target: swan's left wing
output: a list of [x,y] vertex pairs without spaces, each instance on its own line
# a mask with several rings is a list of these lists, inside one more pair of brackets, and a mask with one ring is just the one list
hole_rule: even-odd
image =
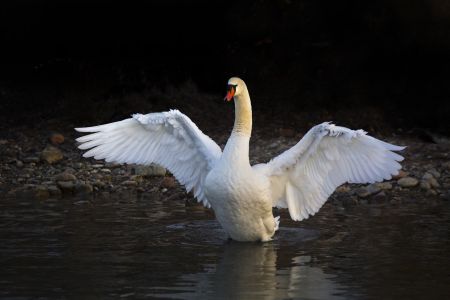
[[83,156],[98,159],[104,159],[109,162],[144,164],[156,163],[168,169],[181,184],[185,185],[187,191],[194,190],[194,196],[206,206],[210,206],[203,192],[203,184],[206,176],[220,157],[222,152],[219,146],[207,136],[201,132],[198,128],[188,117],[177,110],[172,110],[166,112],[145,114],[136,114],[131,118],[108,124],[84,128],[76,128],[77,131],[92,133],[76,139],[82,144],[78,147],[83,150],[90,149]]
[[370,183],[390,179],[392,175],[396,175],[402,166],[398,162],[403,160],[403,157],[393,152],[405,149],[368,136],[363,130],[353,130],[328,123],[324,123],[314,127],[294,146],[266,164],[256,167],[270,179],[272,192],[273,206],[288,208],[292,220],[301,220],[315,214],[338,186],[346,182],[353,183]]

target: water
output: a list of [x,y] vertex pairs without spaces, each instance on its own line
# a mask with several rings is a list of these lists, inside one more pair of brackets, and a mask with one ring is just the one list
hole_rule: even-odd
[[132,196],[103,199],[64,199],[40,201],[28,199],[1,199],[0,204],[0,298],[11,299],[111,298],[240,299],[431,299],[450,297],[450,206],[449,202],[339,206],[328,203],[316,216],[304,222],[296,223],[289,220],[286,212],[281,212],[282,226],[274,241],[269,243],[239,243],[226,240],[224,233],[209,211],[177,201],[151,195],[144,197]]

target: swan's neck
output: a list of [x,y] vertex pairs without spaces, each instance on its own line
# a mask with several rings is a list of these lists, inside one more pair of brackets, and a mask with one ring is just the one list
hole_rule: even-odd
[[250,137],[252,129],[252,111],[250,99],[249,94],[246,87],[243,92],[238,96],[236,96],[234,100],[235,106],[235,121],[232,134],[238,134],[245,135]]
[[235,106],[235,120],[232,133],[225,147],[223,154],[223,158],[229,163],[240,166],[250,166],[249,157],[249,143],[252,127],[252,112],[249,94],[246,88],[239,96],[234,98]]

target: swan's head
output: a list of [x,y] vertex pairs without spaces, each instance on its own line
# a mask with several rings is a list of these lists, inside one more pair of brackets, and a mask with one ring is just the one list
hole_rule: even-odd
[[228,80],[227,91],[227,93],[224,100],[229,101],[230,101],[235,97],[240,95],[246,88],[245,82],[241,79],[237,77],[233,77]]

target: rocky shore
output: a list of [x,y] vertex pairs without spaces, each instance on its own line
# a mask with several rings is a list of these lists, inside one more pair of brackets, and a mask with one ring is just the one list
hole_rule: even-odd
[[[187,194],[171,174],[158,165],[145,166],[112,164],[82,157],[82,152],[76,148],[76,133],[67,132],[59,133],[33,129],[17,128],[14,133],[0,139],[0,191],[3,197],[32,197],[38,200],[66,197],[82,197],[92,199],[114,195],[148,193],[159,193],[164,197],[169,197],[192,204],[194,200],[191,194]],[[396,136],[383,138],[388,141],[409,147],[401,154],[405,156],[401,173],[390,181],[366,185],[353,185],[346,184],[338,188],[329,201],[335,204],[363,204],[375,202],[403,203],[410,201],[450,201],[450,143],[426,143],[414,138]],[[252,163],[264,162],[295,144],[301,136],[295,135],[291,129],[277,128],[275,134],[265,136],[257,133],[253,136],[250,151]],[[212,137],[222,142],[225,137]]]

